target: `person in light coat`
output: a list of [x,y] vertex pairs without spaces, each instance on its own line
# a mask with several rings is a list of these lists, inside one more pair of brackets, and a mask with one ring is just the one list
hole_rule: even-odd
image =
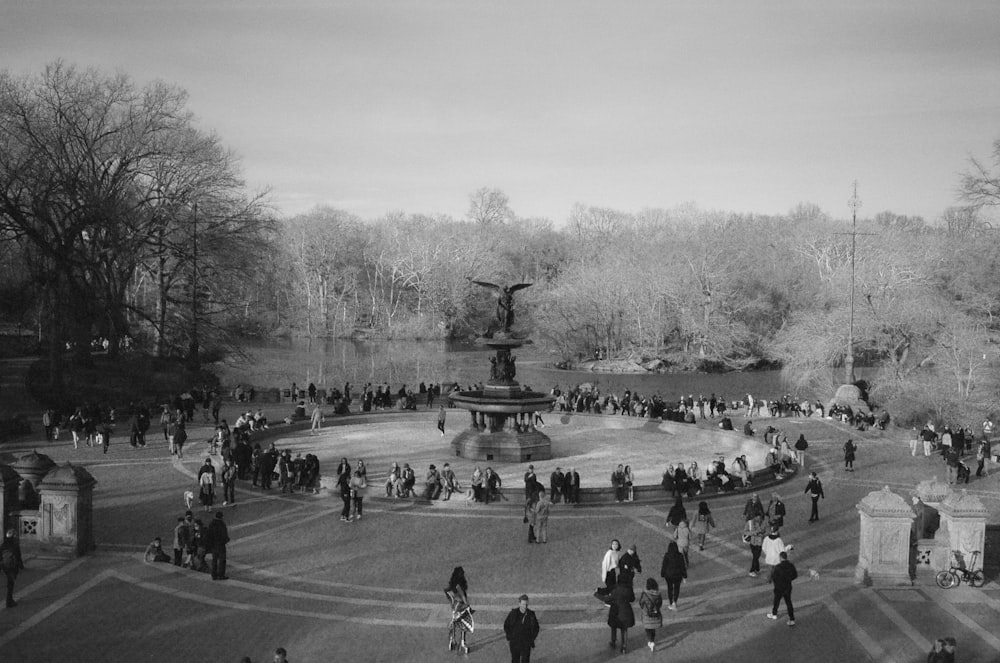
[[765,564],[769,566],[768,581],[771,582],[774,569],[781,561],[781,553],[791,550],[792,546],[784,544],[777,526],[773,526],[769,535],[765,537],[762,543],[762,549]]

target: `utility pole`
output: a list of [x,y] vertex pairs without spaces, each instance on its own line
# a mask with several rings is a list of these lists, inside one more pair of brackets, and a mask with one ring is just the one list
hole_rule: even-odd
[[191,294],[192,319],[188,361],[191,369],[196,370],[200,368],[198,326],[198,304],[197,300],[198,282],[198,267],[197,263],[198,257],[197,230],[197,202],[192,205],[192,267]]
[[851,254],[850,314],[849,331],[845,361],[845,384],[854,384],[856,380],[854,370],[854,341],[853,337],[855,308],[856,240],[857,233],[856,226],[856,220],[857,210],[862,206],[857,190],[857,183],[856,179],[853,183],[853,194],[848,204],[852,211]]

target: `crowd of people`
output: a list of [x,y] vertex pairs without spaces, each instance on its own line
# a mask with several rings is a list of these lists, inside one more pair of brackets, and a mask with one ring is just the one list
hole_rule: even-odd
[[[614,538],[601,560],[600,577],[602,584],[594,595],[608,606],[607,623],[610,628],[610,647],[624,653],[628,652],[628,631],[639,622],[646,633],[646,645],[652,653],[656,647],[656,633],[663,623],[662,609],[678,611],[682,584],[687,581],[691,562],[689,551],[694,533],[700,550],[704,549],[707,533],[716,526],[708,502],[700,502],[696,513],[690,522],[681,496],[677,498],[666,520],[666,549],[659,568],[659,576],[664,582],[666,594],[662,594],[656,577],[648,577],[638,599],[639,620],[632,605],[636,601],[635,578],[644,571],[635,544],[623,551],[620,540]],[[758,577],[761,554],[768,569],[768,581],[773,586],[774,602],[766,617],[777,620],[780,601],[785,603],[789,626],[795,626],[794,608],[791,599],[792,583],[799,574],[787,557],[794,547],[784,543],[779,533],[786,512],[779,496],[775,494],[765,510],[756,493],[748,502],[745,511],[747,518],[743,538],[749,544],[751,552],[751,577]]]
[[[210,573],[213,580],[228,580],[227,571],[227,546],[230,539],[222,510],[218,511],[207,525],[200,519],[195,517],[192,511],[188,509],[183,516],[178,517],[173,531],[172,546],[172,556],[163,549],[161,537],[156,537],[147,547],[144,554],[144,561],[152,563],[172,563],[176,566],[203,573]],[[207,560],[211,553],[211,563]]]
[[989,476],[990,467],[993,462],[999,462],[992,448],[992,438],[996,430],[996,425],[988,418],[983,422],[978,440],[970,425],[954,426],[946,425],[940,428],[940,432],[934,422],[928,421],[918,433],[915,428],[910,441],[911,456],[917,456],[921,450],[925,458],[929,458],[938,453],[946,466],[947,483],[951,485],[962,483],[969,483],[972,477],[972,469],[966,461],[967,456],[974,455],[976,466],[975,477],[980,478]]

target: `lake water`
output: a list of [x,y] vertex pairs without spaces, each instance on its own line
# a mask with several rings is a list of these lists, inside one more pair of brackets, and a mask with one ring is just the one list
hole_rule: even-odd
[[[242,382],[260,388],[289,388],[294,381],[301,388],[312,382],[321,388],[342,388],[346,381],[359,388],[366,383],[388,383],[394,392],[403,384],[414,388],[421,382],[456,382],[464,387],[488,380],[490,349],[483,345],[435,341],[358,341],[346,339],[280,339],[267,342],[253,342],[244,346],[248,357],[233,359],[213,367],[227,388]],[[553,367],[554,358],[532,344],[516,349],[518,382],[539,391],[548,391],[557,385],[564,390],[583,383],[591,383],[605,393],[620,393],[627,389],[646,395],[658,394],[666,400],[673,401],[683,395],[716,394],[730,401],[740,399],[747,393],[771,399],[784,394],[779,371],[717,374],[617,374],[561,370]]]

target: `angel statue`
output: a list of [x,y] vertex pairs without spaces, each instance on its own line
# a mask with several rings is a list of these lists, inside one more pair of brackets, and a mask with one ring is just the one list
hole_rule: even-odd
[[513,293],[521,289],[527,288],[533,284],[530,283],[521,283],[509,286],[502,286],[487,282],[473,280],[472,282],[478,285],[493,289],[498,291],[496,315],[502,331],[509,333],[514,323],[514,310]]

